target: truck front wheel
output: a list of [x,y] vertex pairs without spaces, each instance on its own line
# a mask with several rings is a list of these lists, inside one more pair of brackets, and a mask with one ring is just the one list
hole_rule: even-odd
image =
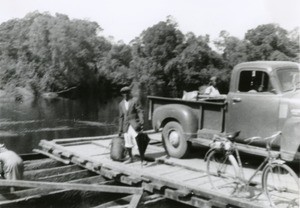
[[188,152],[190,144],[186,140],[183,133],[183,129],[181,125],[177,122],[173,121],[172,122],[168,122],[164,127],[162,133],[164,145],[167,152],[170,156],[177,158],[182,158],[186,156]]

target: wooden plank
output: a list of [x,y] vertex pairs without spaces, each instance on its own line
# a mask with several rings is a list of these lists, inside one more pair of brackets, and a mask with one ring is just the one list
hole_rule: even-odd
[[[252,203],[244,199],[237,199],[229,196],[223,193],[218,193],[211,190],[208,190],[202,187],[196,186],[193,184],[182,183],[182,182],[178,183],[178,181],[168,178],[170,177],[161,176],[152,171],[147,167],[143,168],[133,167],[127,166],[121,163],[113,161],[106,157],[102,157],[101,162],[104,167],[111,169],[126,175],[130,175],[134,177],[142,177],[154,182],[158,184],[162,184],[163,186],[170,187],[176,189],[186,189],[186,188],[190,189],[194,192],[196,196],[199,196],[210,199],[213,198],[218,198],[225,203],[233,205],[237,205],[243,207],[247,207],[251,206],[256,207],[262,207],[262,205]],[[87,158],[91,160],[95,163],[95,158]]]
[[103,141],[93,141],[92,144],[97,145],[99,147],[105,148],[106,149],[110,149],[111,139]]
[[65,147],[65,149],[71,152],[76,152],[77,155],[81,155],[86,157],[90,157],[89,156],[97,154],[102,149],[98,146],[93,144],[84,144],[86,145],[70,146]]
[[41,169],[56,167],[59,167],[65,165],[65,164],[53,159],[48,158],[48,159],[37,160],[31,161],[27,161],[30,163],[25,163],[24,166],[24,171],[38,170]]
[[144,194],[134,194],[130,202],[129,207],[130,208],[134,208],[138,207],[138,206],[143,195]]
[[254,207],[252,208],[259,207],[265,207],[262,205],[250,202],[245,199],[230,197],[224,193],[216,192],[203,188],[205,189],[196,186],[190,185],[183,183],[178,183],[178,181],[172,180],[168,178],[163,178],[159,177],[156,175],[148,174],[147,177],[148,178],[152,181],[156,183],[160,183],[165,185],[167,187],[171,187],[177,189],[188,189],[192,190],[195,195],[201,196],[209,199],[213,198],[217,198],[224,202],[228,204],[235,205],[242,207]]
[[[40,196],[45,195],[57,189],[34,188],[30,188],[30,189],[21,190],[19,191],[15,191],[11,193],[8,193],[0,195],[0,200],[3,200],[21,198],[28,197],[36,195]],[[82,178],[74,177],[69,177],[70,181],[67,182],[72,183],[76,183],[93,184],[106,185],[113,184],[114,182],[110,180],[111,181],[105,181],[104,177],[99,176],[83,178],[87,176],[85,176],[81,175]]]
[[149,196],[143,197],[143,201],[142,205],[145,205],[142,207],[154,207],[150,205],[156,204],[161,201],[165,200],[165,198],[160,194],[153,194]]
[[24,172],[24,178],[26,178],[26,180],[34,180],[40,178],[49,176],[53,175],[57,175],[63,173],[73,172],[75,171],[82,170],[82,168],[80,168],[76,165],[70,165],[66,166],[56,167],[46,169],[34,170]]
[[113,138],[119,135],[115,134],[113,135],[98,136],[90,137],[83,137],[71,138],[67,138],[57,139],[51,140],[58,144],[64,144],[74,142],[83,142],[81,141],[87,142],[88,140],[88,142],[101,140],[105,140]]
[[75,141],[77,142],[64,143],[63,146],[67,147],[68,146],[76,146],[85,144],[89,144],[92,142],[88,141],[77,141],[79,142]]
[[200,179],[206,177],[206,174],[199,172],[191,171],[187,170],[183,170],[177,173],[173,173],[166,175],[166,177],[175,178],[179,181],[185,182],[191,180],[196,179]]
[[151,170],[151,173],[160,174],[166,173],[170,173],[174,172],[175,169],[174,168],[178,169],[178,167],[162,164],[158,165],[157,165],[157,164],[153,166],[148,166],[144,169],[146,169],[150,172]]
[[142,179],[140,178],[136,178],[129,176],[122,175],[121,177],[120,175],[120,182],[124,184],[131,185],[136,185],[138,183],[142,182]]
[[[23,201],[27,201],[34,198],[39,198],[45,195],[61,193],[65,192],[70,190],[61,190],[51,189],[37,188],[34,188],[30,189],[13,192],[9,195],[9,194],[4,195],[0,195],[1,200],[5,200],[7,201],[0,201],[0,205],[12,205]],[[111,180],[109,181],[105,181],[104,177],[99,176],[96,176],[92,177],[80,179],[69,181],[69,183],[84,183],[91,184],[106,185],[110,185],[115,183],[115,182]],[[9,197],[12,200],[7,200]]]
[[68,160],[63,159],[47,152],[42,150],[34,149],[33,148],[33,152],[36,152],[41,154],[46,155],[46,156],[58,161],[63,163],[66,164],[70,164],[70,161]]
[[89,172],[91,171],[84,169],[86,170],[81,170],[73,172],[67,172],[62,174],[49,176],[37,179],[37,181],[41,181],[56,182],[65,182],[67,181],[76,179],[86,177],[92,176],[95,173]]
[[191,204],[196,207],[207,208],[211,208],[211,204],[210,201],[203,199],[197,198],[199,197],[194,197],[189,200],[188,200],[185,198],[180,198],[182,197],[180,193],[179,194],[177,190],[167,189],[165,191],[165,195],[163,195],[167,198],[172,199],[179,202],[187,204]]
[[[72,142],[86,141],[90,141],[105,140],[113,138],[119,136],[116,134],[111,135],[98,136],[90,137],[86,137],[70,138],[64,138],[51,140],[58,144],[62,144]],[[148,131],[145,131],[143,132],[149,134],[156,133],[154,130],[146,130]]]
[[161,132],[155,132],[153,133],[149,133],[148,135],[151,140],[157,141],[161,142],[162,141],[162,137]]
[[90,157],[101,155],[110,154],[110,149],[107,149],[102,147],[97,149],[99,150],[94,154],[90,155]]
[[105,168],[101,168],[100,170],[100,174],[110,179],[116,178],[117,177],[121,175],[122,175],[119,171],[111,170]]
[[95,191],[113,193],[122,193],[135,194],[139,194],[143,193],[143,189],[141,188],[125,187],[120,186],[100,185],[93,185],[95,184],[89,185],[85,184],[69,183],[65,183],[45,182],[30,181],[20,180],[4,180],[0,179],[0,184],[3,186],[27,187],[41,187],[47,189],[59,189],[74,190],[91,191]]
[[164,184],[160,183],[153,183],[155,182],[148,183],[144,183],[146,182],[142,183],[142,187],[145,188],[143,189],[149,191],[150,193],[154,193],[155,190],[161,191],[161,190],[164,186]]
[[[248,206],[248,207],[253,205],[254,204],[250,202],[246,200],[230,198],[231,197],[226,196],[226,194],[218,193],[209,190],[203,189],[198,189],[200,188],[195,186],[189,185],[185,185],[185,183],[178,183],[178,181],[173,181],[168,178],[160,177],[154,174],[153,173],[150,169],[146,168],[138,170],[136,168],[133,170],[129,168],[124,168],[122,164],[109,160],[103,160],[103,165],[112,169],[114,169],[127,174],[127,175],[142,176],[153,181],[156,181],[156,183],[160,183],[170,187],[178,188],[180,189],[189,187],[190,188],[198,195],[208,198],[218,198],[228,204],[243,204],[243,206]],[[254,205],[254,207],[261,207],[260,205],[256,206]]]

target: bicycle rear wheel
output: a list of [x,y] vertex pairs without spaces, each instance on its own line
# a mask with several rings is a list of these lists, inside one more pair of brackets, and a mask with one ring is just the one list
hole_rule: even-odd
[[207,174],[212,188],[218,190],[219,190],[225,193],[234,193],[237,187],[238,183],[238,172],[239,170],[238,165],[234,157],[231,155],[233,159],[229,159],[230,156],[229,156],[222,152],[217,151],[213,151],[208,155],[207,160]]
[[300,207],[299,201],[300,193],[299,186],[300,188],[299,179],[295,173],[290,167],[285,164],[271,164],[264,169],[262,180],[263,188],[266,194],[270,204],[273,207]]

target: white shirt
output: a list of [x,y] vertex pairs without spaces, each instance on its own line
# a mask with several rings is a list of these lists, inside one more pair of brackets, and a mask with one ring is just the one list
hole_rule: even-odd
[[129,102],[126,100],[124,100],[125,108],[127,112],[129,107]]
[[219,96],[220,94],[218,90],[219,89],[214,88],[213,86],[208,86],[210,87],[207,87],[204,94],[212,96]]

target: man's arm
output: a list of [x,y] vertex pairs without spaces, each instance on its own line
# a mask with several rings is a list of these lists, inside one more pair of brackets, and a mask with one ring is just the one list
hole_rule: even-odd
[[143,130],[144,121],[144,117],[142,108],[139,100],[137,100],[136,103],[136,109],[139,119],[139,121],[141,125],[141,129]]
[[124,114],[120,103],[119,106],[119,128],[118,133],[120,137],[123,132],[123,128],[124,116]]

